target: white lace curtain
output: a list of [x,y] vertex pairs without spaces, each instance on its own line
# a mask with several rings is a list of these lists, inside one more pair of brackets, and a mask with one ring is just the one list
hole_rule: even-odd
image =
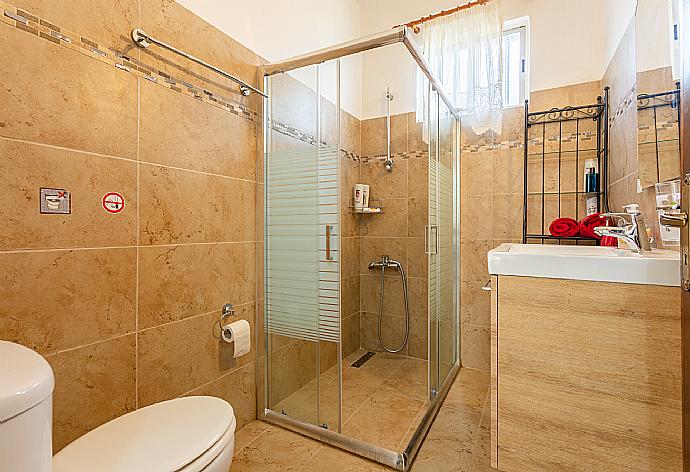
[[[459,11],[455,13],[429,21],[422,26],[421,43],[426,60],[430,63],[432,69],[442,83],[450,99],[463,117],[463,122],[470,125],[476,134],[481,134],[491,130],[501,134],[503,104],[502,83],[502,21],[495,2]],[[417,121],[424,123],[425,137],[428,119],[429,90],[423,73],[419,69],[417,73],[416,104]]]

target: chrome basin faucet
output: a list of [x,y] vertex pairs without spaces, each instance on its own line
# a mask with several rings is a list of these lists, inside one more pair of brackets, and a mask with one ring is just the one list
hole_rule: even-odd
[[594,232],[600,236],[610,236],[626,242],[633,251],[638,253],[651,252],[651,247],[646,225],[643,214],[636,210],[625,213],[602,213],[601,217],[616,219],[625,223],[621,226],[602,226],[594,228]]

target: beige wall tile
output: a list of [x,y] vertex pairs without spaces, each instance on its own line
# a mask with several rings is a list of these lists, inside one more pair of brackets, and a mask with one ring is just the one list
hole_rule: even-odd
[[26,345],[44,355],[103,340],[131,332],[135,329],[136,249],[93,250],[6,253],[0,255],[3,270],[0,298],[4,301],[0,306],[0,338]]
[[493,221],[492,216],[493,205],[492,204],[493,197],[488,195],[484,196],[466,195],[461,195],[461,237],[464,239],[485,239],[491,232],[491,226]]
[[485,327],[477,326],[470,324],[463,324],[461,331],[461,355],[462,365],[466,367],[486,371],[490,371],[490,327]]
[[386,154],[387,150],[386,139],[387,141],[386,120],[382,117],[363,120],[361,123],[361,152],[362,156],[372,157],[375,156],[382,156]]
[[410,329],[408,351],[408,356],[420,359],[427,359],[428,355],[428,321],[426,318],[412,317],[410,320]]
[[[317,130],[317,103],[315,91],[316,85],[316,71],[315,66],[304,70],[304,74],[301,78],[309,84],[307,85],[289,75],[283,74],[271,76],[268,92],[271,97],[271,120],[293,127],[311,136],[316,136]],[[308,85],[314,86],[311,89]]]
[[342,288],[341,303],[341,318],[345,318],[353,315],[359,312],[360,296],[360,276],[358,275],[343,278],[341,284]]
[[255,223],[256,217],[254,204],[256,184],[244,181],[149,165],[141,165],[140,190],[141,243],[146,244],[235,241],[250,241],[255,239]]
[[256,123],[232,114],[227,111],[146,81],[142,81],[141,92],[140,159],[144,161],[256,181]]
[[[184,45],[185,51],[219,68],[230,71],[236,76],[254,86],[258,85],[257,65],[262,61],[257,55],[188,10],[173,0],[141,0],[141,28],[149,34],[169,44]],[[142,50],[141,54],[142,60],[173,76],[245,104],[256,110],[260,107],[260,97],[254,94],[249,97],[242,97],[236,84],[208,70],[174,54],[159,48]]]
[[600,81],[594,81],[585,83],[550,89],[530,92],[530,111],[547,110],[554,107],[576,106],[596,103],[597,97],[602,94],[602,85]]
[[491,307],[490,304],[490,293],[482,290],[484,283],[470,282],[462,282],[461,287],[461,319],[463,323],[468,323],[480,326],[490,326]]
[[341,257],[341,271],[343,277],[349,277],[360,273],[360,266],[359,262],[361,238],[357,237],[347,237],[345,238],[341,238],[340,242],[343,253]]
[[[316,378],[317,364],[317,357],[316,342],[297,340],[282,348],[271,353],[269,358],[271,379],[270,388],[270,406],[274,407],[280,402]],[[306,409],[311,413],[316,411],[316,404],[312,402],[306,405]]]
[[[492,173],[493,189],[493,194],[509,194],[522,193],[524,185],[523,179],[524,175],[524,158],[523,149],[519,148],[514,148],[510,149],[502,149],[492,153],[492,159],[493,169]],[[480,177],[480,182],[476,185],[487,184],[486,178]]]
[[428,278],[409,278],[408,281],[409,305],[411,316],[425,319],[427,318],[428,304]]
[[60,2],[49,2],[38,0],[13,0],[11,4],[58,26],[82,35],[88,39],[108,48],[113,48],[123,52],[136,48],[131,39],[130,34],[133,29],[138,26],[139,14],[138,0],[102,0],[98,2],[87,0],[67,0]]
[[428,256],[425,252],[425,239],[422,237],[418,237],[414,238],[407,238],[407,267],[404,267],[408,277],[417,277],[426,278],[428,275]]
[[213,396],[221,398],[230,403],[233,408],[235,417],[237,422],[236,431],[240,430],[256,419],[255,365],[251,363],[227,374],[220,378],[190,392],[189,395],[196,395]]
[[[255,350],[242,357],[234,359],[233,354],[234,345],[221,341],[218,327],[219,311],[148,329],[138,333],[138,398],[140,407],[179,396],[252,362]],[[236,317],[228,320],[245,319],[254,327],[254,303],[235,307]]]
[[341,139],[342,147],[346,150],[354,153],[361,156],[361,137],[360,120],[343,110],[341,110]]
[[254,242],[221,244],[153,247],[140,249],[139,273],[139,328],[143,329],[201,314],[219,310],[226,303],[240,305],[253,301],[256,295],[256,246]]
[[360,339],[360,313],[356,313],[351,316],[344,318],[342,322],[343,357],[346,357],[359,349],[361,344]]
[[519,194],[512,194],[510,195],[494,195],[492,198],[492,218],[493,222],[492,229],[492,237],[496,239],[517,239],[522,237],[523,209],[523,196]]
[[428,224],[428,218],[429,200],[425,198],[410,198],[408,201],[408,207],[407,236],[412,237],[424,237],[425,228]]
[[408,151],[412,152],[415,151],[428,151],[429,147],[428,143],[425,143],[423,139],[423,126],[421,122],[417,122],[416,112],[407,113],[408,144]]
[[[6,223],[0,230],[0,248],[8,250],[13,249],[127,246],[136,243],[136,218],[137,212],[136,189],[136,163],[129,161],[98,156],[55,148],[0,139],[0,155],[4,156],[0,164],[0,173],[7,178],[2,195],[12,203],[0,207],[0,216]],[[67,189],[71,195],[71,215],[40,214],[40,187]],[[113,190],[123,195],[126,205],[122,213],[110,214],[102,208],[103,195]]]
[[135,335],[129,335],[108,341],[58,353],[47,357],[55,376],[56,383],[53,397],[54,401],[53,414],[53,436],[54,452],[58,451],[72,441],[94,428],[114,418],[133,410],[136,404],[135,381],[136,368],[135,361]]
[[406,240],[403,238],[384,238],[362,237],[360,240],[361,247],[360,252],[360,273],[368,275],[374,274],[378,271],[368,269],[368,265],[372,262],[381,260],[381,255],[387,255],[392,259],[399,261],[405,267],[407,267],[407,253]]
[[6,86],[0,89],[0,108],[4,113],[0,120],[0,135],[121,157],[136,158],[137,114],[137,80],[134,76],[109,65],[94,60],[86,56],[14,28],[4,27],[0,29],[0,40],[12,54],[8,54],[0,65],[0,73]]
[[416,157],[407,159],[408,170],[407,195],[410,198],[428,198],[429,192],[429,181],[428,156],[426,153],[424,157]]
[[674,90],[676,86],[673,78],[671,66],[664,67],[645,71],[639,71],[637,74],[637,85],[638,93],[651,94],[664,92]]
[[364,214],[358,215],[359,227],[359,236],[382,237],[403,237],[407,236],[408,228],[408,199],[402,198],[382,199],[383,213],[375,214]]
[[493,156],[498,153],[495,151],[481,151],[477,152],[464,152],[461,159],[461,194],[477,196],[480,195],[489,195],[493,193],[494,178],[493,173],[497,159]]
[[[360,288],[361,299],[360,304],[361,310],[371,313],[378,313],[379,309],[381,288],[380,273],[375,275],[361,275]],[[391,275],[392,276],[385,276],[384,285],[385,294],[384,299],[383,313],[399,316],[404,316],[404,304],[402,284],[400,277]]]
[[374,204],[371,199],[408,198],[407,171],[408,159],[397,159],[394,164],[393,171],[389,173],[384,166],[384,161],[377,160],[361,163],[360,170],[360,179],[362,183],[370,185],[370,200],[370,204]]
[[463,282],[469,282],[486,283],[489,277],[488,270],[487,252],[493,248],[491,241],[471,240],[461,240],[461,269]]

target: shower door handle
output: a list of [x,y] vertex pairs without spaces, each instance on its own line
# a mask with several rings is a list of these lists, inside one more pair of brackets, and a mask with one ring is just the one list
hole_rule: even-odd
[[[425,228],[425,253],[429,255],[436,255],[438,252],[438,225],[426,225]],[[433,240],[433,250],[431,244]]]
[[326,255],[325,257],[326,261],[333,261],[333,258],[331,254],[331,234],[333,226],[331,225],[325,225],[325,247]]

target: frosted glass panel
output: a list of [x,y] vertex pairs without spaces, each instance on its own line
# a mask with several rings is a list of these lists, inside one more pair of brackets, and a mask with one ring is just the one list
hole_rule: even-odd
[[325,145],[309,146],[300,150],[276,151],[269,153],[266,165],[266,327],[268,333],[312,341],[328,341],[339,342],[339,280],[338,265],[339,239],[338,235],[339,217],[337,148]]

